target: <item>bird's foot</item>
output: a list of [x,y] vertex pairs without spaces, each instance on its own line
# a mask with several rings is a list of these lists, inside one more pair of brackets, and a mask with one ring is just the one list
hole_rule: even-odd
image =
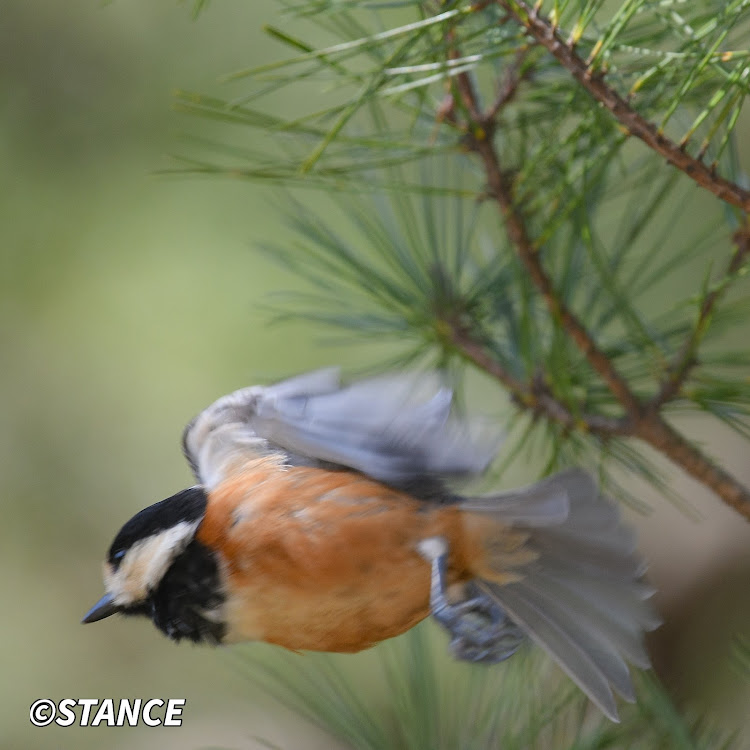
[[432,615],[451,635],[450,650],[457,659],[475,662],[495,663],[507,659],[517,650],[524,638],[522,631],[506,614],[501,606],[472,582],[467,585],[464,599],[457,602],[449,602],[446,593],[447,586],[446,573],[448,554],[448,544],[441,536],[422,541],[419,552],[432,564],[430,602]]

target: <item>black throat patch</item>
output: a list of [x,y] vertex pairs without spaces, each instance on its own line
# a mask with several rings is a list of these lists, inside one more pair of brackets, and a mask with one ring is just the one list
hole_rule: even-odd
[[221,586],[218,564],[215,553],[194,539],[174,561],[163,577],[159,585],[144,602],[121,610],[125,615],[144,615],[150,618],[158,628],[170,638],[176,641],[187,639],[195,643],[220,644],[225,634],[227,626],[221,618],[221,608],[225,599]]

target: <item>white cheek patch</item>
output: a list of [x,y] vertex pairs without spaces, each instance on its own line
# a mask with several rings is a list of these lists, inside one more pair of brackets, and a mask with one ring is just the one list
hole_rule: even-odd
[[142,601],[157,587],[173,561],[185,548],[193,538],[201,519],[193,522],[181,522],[170,528],[136,543],[128,550],[119,567],[115,572],[109,565],[105,569],[106,588],[113,596],[116,604],[123,606]]

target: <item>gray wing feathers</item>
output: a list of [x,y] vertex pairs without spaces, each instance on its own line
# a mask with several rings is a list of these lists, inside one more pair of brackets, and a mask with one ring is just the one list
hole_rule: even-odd
[[[547,650],[562,668],[611,719],[618,720],[612,689],[628,700],[635,699],[625,660],[646,669],[650,664],[643,642],[643,631],[656,628],[660,621],[646,600],[654,592],[638,580],[644,571],[635,547],[635,538],[631,530],[621,522],[616,506],[600,497],[594,480],[582,470],[569,470],[518,491],[497,496],[470,499],[461,505],[466,510],[483,513],[528,532],[527,546],[536,553],[536,559],[518,570],[522,579],[503,585],[483,580],[477,584],[498,602],[529,636]],[[527,499],[528,507],[524,516],[523,498]]]
[[198,481],[209,489],[221,481],[228,463],[243,456],[258,456],[271,451],[268,441],[253,428],[252,421],[258,405],[265,399],[280,400],[287,398],[313,397],[337,390],[340,386],[340,372],[338,368],[326,368],[301,375],[268,387],[254,386],[241,389],[219,399],[202,412],[185,427],[182,439],[183,451]]
[[483,429],[479,422],[462,421],[451,414],[452,392],[442,385],[436,375],[396,375],[363,380],[341,388],[336,370],[323,370],[266,387],[249,387],[224,397],[208,408],[187,428],[183,441],[186,454],[201,481],[214,484],[221,479],[223,467],[229,458],[280,450],[291,456],[302,456],[310,463],[323,462],[355,469],[384,482],[399,483],[426,476],[468,476],[482,473],[496,453],[500,442],[496,430]]
[[399,482],[426,475],[471,475],[481,473],[496,454],[498,440],[483,441],[472,425],[451,417],[452,392],[442,386],[424,401],[424,388],[416,389],[413,379],[389,377],[359,382],[339,391],[311,398],[263,399],[252,422],[258,433],[281,446],[294,452],[353,468],[382,481]]

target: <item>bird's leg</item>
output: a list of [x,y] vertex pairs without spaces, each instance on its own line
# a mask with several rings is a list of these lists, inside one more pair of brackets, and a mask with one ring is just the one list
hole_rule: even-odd
[[446,598],[447,581],[446,572],[448,556],[448,544],[443,537],[433,537],[423,541],[419,548],[420,554],[431,563],[430,603],[432,615],[452,636],[450,644],[451,651],[458,659],[476,662],[499,662],[509,657],[516,651],[523,639],[523,633],[513,621],[509,619],[499,604],[473,584],[469,585],[470,594],[462,601],[452,603]]

